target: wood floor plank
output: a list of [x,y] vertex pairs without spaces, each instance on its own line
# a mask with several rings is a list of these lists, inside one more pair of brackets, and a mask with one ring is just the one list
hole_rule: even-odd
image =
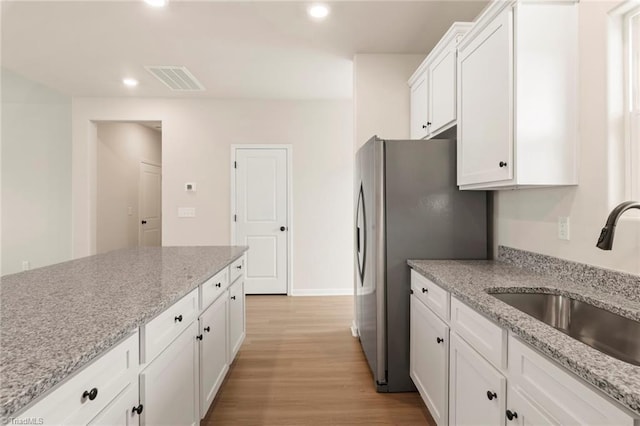
[[379,394],[375,391],[372,376],[358,341],[351,336],[349,328],[353,314],[353,298],[349,296],[318,297],[247,296],[247,337],[222,387],[202,425],[377,425],[436,425],[416,392],[408,393]]

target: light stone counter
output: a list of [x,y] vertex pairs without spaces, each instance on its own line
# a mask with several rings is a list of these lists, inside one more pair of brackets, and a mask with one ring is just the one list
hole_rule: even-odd
[[6,276],[0,278],[0,419],[3,423],[33,400],[100,355],[136,328],[144,324],[243,254],[248,247],[228,246],[204,247],[151,247],[120,250]]
[[491,296],[490,292],[541,292],[568,295],[630,318],[640,321],[640,277],[633,275],[616,272],[500,246],[498,261],[414,260],[407,261],[413,269],[447,290],[455,297],[510,331],[570,371],[576,374],[628,408],[640,414],[640,367],[618,360],[574,339]]

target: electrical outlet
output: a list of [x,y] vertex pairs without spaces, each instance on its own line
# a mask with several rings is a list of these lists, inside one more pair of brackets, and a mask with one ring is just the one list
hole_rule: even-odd
[[562,240],[567,240],[567,242],[570,238],[570,222],[569,217],[558,217],[558,238]]
[[30,262],[28,260],[24,260],[23,262],[22,260],[22,271],[26,271],[30,270]]

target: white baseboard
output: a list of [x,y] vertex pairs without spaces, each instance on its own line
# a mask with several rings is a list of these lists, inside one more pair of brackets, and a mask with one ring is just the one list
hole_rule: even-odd
[[355,319],[354,319],[350,328],[352,336],[352,337],[357,338],[358,336],[358,330],[356,324]]
[[335,288],[331,289],[292,289],[291,296],[345,296],[347,295],[352,296],[354,292],[353,288]]

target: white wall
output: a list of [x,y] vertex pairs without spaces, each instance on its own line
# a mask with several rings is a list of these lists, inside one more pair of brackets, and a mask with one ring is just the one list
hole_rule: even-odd
[[29,261],[32,269],[70,259],[71,253],[71,99],[37,83],[28,80],[10,71],[2,69],[2,229],[2,275],[22,271],[22,261]]
[[[74,258],[96,252],[95,237],[96,126],[90,121],[130,121],[155,120],[162,121],[163,211],[163,245],[227,245],[230,241],[230,144],[291,144],[293,148],[293,289],[299,293],[352,292],[353,261],[352,217],[353,145],[353,109],[351,100],[323,101],[285,101],[73,98],[73,190]],[[183,219],[177,218],[177,208],[185,206],[196,207],[196,218]],[[197,182],[197,193],[185,193],[184,182]]]
[[161,133],[148,127],[134,123],[97,123],[97,207],[96,230],[96,253],[138,246],[139,216],[139,187],[140,163],[144,162],[157,165],[161,165]]
[[410,104],[408,80],[426,56],[421,54],[357,54],[354,58],[354,153],[371,137],[377,135],[382,138],[395,139],[408,139],[410,135]]
[[[580,82],[580,169],[578,186],[565,188],[509,191],[495,192],[495,215],[496,243],[576,261],[636,274],[640,273],[640,220],[629,214],[618,222],[613,251],[603,251],[595,247],[600,230],[604,225],[610,209],[624,199],[624,190],[620,181],[619,159],[622,148],[612,136],[615,132],[610,126],[620,126],[620,120],[613,116],[608,124],[607,61],[607,46],[608,12],[619,3],[615,2],[582,1],[579,6],[580,56],[579,76]],[[570,241],[562,241],[557,238],[557,216],[570,216]]]

